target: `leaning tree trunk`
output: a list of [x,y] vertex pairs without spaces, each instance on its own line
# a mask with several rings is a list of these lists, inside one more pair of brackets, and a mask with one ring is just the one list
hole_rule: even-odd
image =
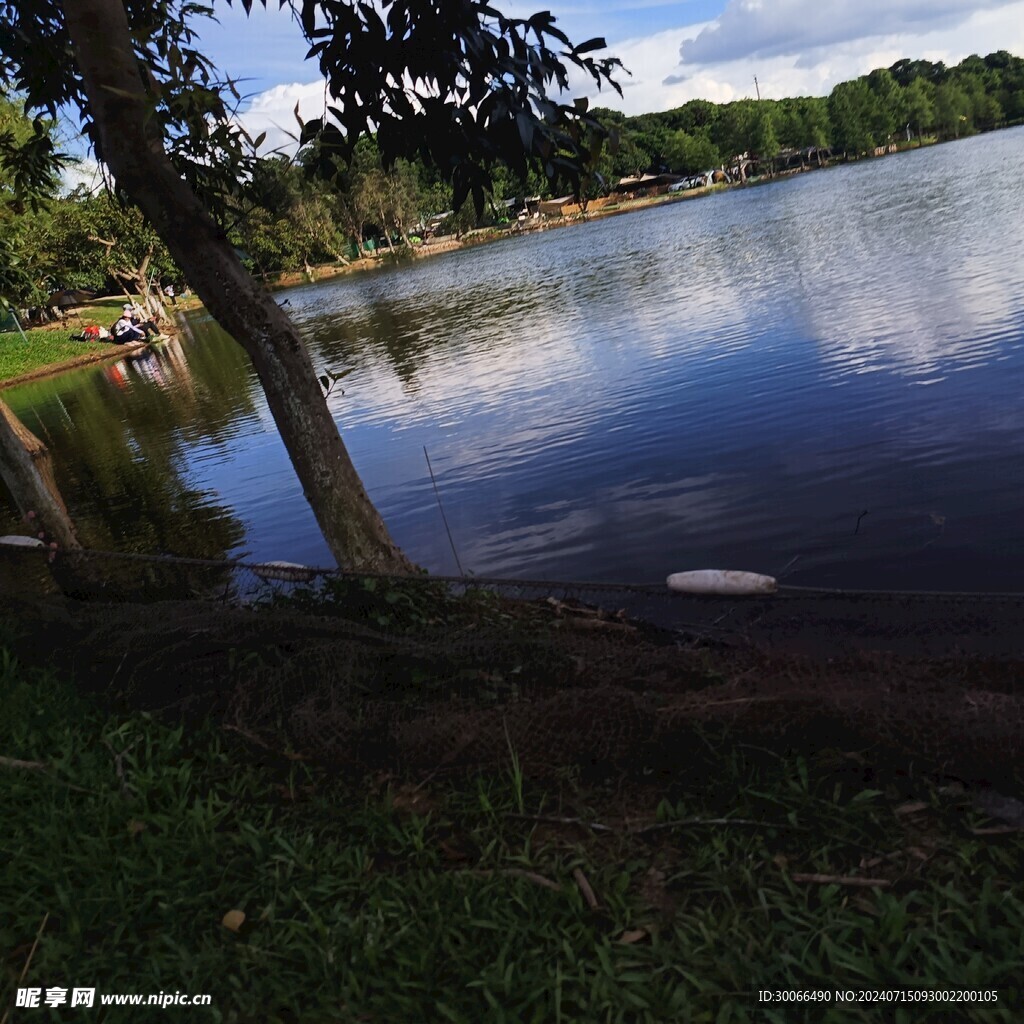
[[391,228],[387,226],[387,224],[384,212],[383,207],[379,207],[379,211],[381,220],[382,228],[388,247],[391,253],[394,254],[395,248],[391,239]]
[[245,270],[227,238],[173,166],[148,114],[149,103],[130,35],[122,0],[62,0],[67,25],[106,164],[119,184],[148,217],[194,289],[214,317],[245,348],[261,380],[271,412],[303,488],[332,554],[342,567],[404,572],[413,567],[393,542],[377,510],[370,501],[332,419],[308,353],[295,328],[270,295]]
[[43,443],[23,425],[7,404],[0,400],[0,475],[23,516],[32,519],[34,527],[46,535],[46,539],[55,542],[63,549],[76,549],[80,547],[73,524],[57,487],[48,451]]

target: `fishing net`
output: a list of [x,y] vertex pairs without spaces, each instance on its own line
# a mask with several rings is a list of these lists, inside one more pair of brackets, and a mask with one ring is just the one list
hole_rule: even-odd
[[[19,552],[0,574],[0,615],[17,624],[19,650],[37,656],[43,650],[85,684],[142,708],[191,718],[210,716],[263,747],[356,770],[382,769],[421,773],[507,766],[514,757],[528,774],[543,775],[571,766],[604,770],[684,769],[691,749],[717,728],[774,748],[864,750],[972,778],[1019,779],[1024,721],[1021,662],[1003,626],[1020,618],[1019,599],[972,603],[961,597],[933,602],[797,595],[746,601],[684,598],[653,587],[357,575],[295,567],[82,553],[46,563],[46,553]],[[792,639],[808,617],[817,622],[803,651],[793,648]],[[915,651],[893,654],[894,640],[920,640]],[[24,593],[30,568],[41,580],[34,597]]]

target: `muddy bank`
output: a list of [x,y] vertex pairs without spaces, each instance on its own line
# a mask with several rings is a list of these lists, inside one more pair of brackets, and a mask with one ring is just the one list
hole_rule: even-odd
[[[933,658],[908,657],[880,651],[813,657],[675,635],[619,619],[599,620],[576,609],[535,602],[449,603],[434,618],[383,627],[345,605],[250,610],[206,601],[113,604],[56,597],[27,600],[0,596],[0,619],[14,625],[16,653],[30,665],[46,658],[90,687],[144,709],[199,719],[212,716],[277,749],[294,749],[313,759],[361,769],[414,770],[501,768],[511,741],[527,773],[539,775],[600,762],[631,771],[675,758],[710,727],[776,750],[872,750],[878,757],[1006,787],[1015,793],[1023,775],[1024,695],[1018,680],[1023,661],[960,654]],[[47,640],[62,636],[58,650]]]

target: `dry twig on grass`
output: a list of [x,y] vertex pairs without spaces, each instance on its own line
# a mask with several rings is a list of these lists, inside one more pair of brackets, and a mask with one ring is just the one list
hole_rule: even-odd
[[584,898],[591,910],[597,910],[599,907],[599,902],[588,880],[580,867],[573,868],[572,874]]
[[24,770],[40,772],[50,777],[64,786],[74,791],[89,795],[98,795],[94,791],[83,788],[59,778],[54,768],[42,762],[23,760],[0,755],[0,766],[18,770]]
[[559,884],[535,872],[519,868],[507,868],[503,869],[477,869],[461,872],[465,874],[480,877],[504,876],[522,878],[544,888],[557,892],[561,892],[562,888]]
[[755,819],[733,818],[692,818],[657,823],[630,830],[628,834],[633,835],[640,835],[673,828],[730,826],[774,828],[790,830],[807,831],[807,826],[799,825],[788,822],[774,822]]
[[889,879],[867,878],[856,876],[843,876],[815,873],[795,873],[790,876],[794,882],[817,884],[831,884],[862,888],[872,888],[876,887],[885,888],[890,887],[892,883]]
[[23,760],[4,756],[0,756],[0,766],[16,769],[33,770],[47,772],[51,771],[49,766],[41,762]]
[[508,813],[506,817],[513,820],[527,821],[545,824],[573,825],[591,831],[601,833],[615,833],[615,829],[599,822],[588,822],[580,818],[572,817],[564,817],[549,815],[534,815],[514,813]]

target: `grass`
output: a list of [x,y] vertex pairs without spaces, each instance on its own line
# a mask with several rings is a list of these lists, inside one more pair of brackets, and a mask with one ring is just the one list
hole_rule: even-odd
[[[0,647],[0,755],[47,766],[38,770],[0,763],[3,836],[0,840],[0,1020],[13,1004],[16,986],[85,986],[106,993],[210,993],[213,1007],[186,1011],[194,1020],[311,1022],[870,1021],[1013,1021],[1021,1019],[1024,911],[1020,896],[1022,834],[977,835],[980,822],[964,797],[906,777],[879,778],[848,752],[782,755],[717,739],[686,755],[686,771],[638,770],[633,778],[586,782],[573,772],[542,784],[524,777],[510,743],[506,772],[438,780],[343,780],[284,755],[253,752],[212,722],[191,731],[145,716],[103,708],[48,672],[23,669]],[[758,989],[809,993],[877,989],[996,990],[999,1002],[868,1004],[758,1004]],[[104,1009],[96,1019],[142,1021],[183,1017],[154,1008]],[[876,889],[800,880],[808,874],[879,877]],[[14,1010],[12,1021],[58,1019],[62,1010]],[[236,931],[221,923],[232,909],[245,915]]]
[[65,324],[25,330],[25,340],[17,331],[0,334],[0,383],[45,368],[70,362],[90,353],[116,351],[120,346],[108,343],[83,343],[69,340],[72,334],[80,334],[84,326],[93,324],[108,328],[119,318],[124,297],[114,296],[92,302],[77,309],[78,317],[70,312]]

